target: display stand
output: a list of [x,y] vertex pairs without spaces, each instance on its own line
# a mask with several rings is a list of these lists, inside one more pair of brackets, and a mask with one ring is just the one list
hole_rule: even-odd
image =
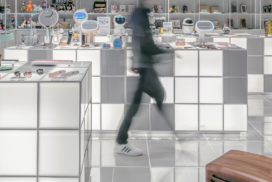
[[[0,143],[2,150],[0,150],[0,181],[11,182],[17,181],[24,182],[79,182],[89,182],[90,171],[89,164],[91,157],[91,134],[92,110],[91,103],[92,71],[90,62],[76,62],[71,65],[43,66],[33,66],[29,63],[23,62],[17,62],[13,70],[1,72],[0,87],[0,97],[1,101],[0,110]],[[47,74],[60,70],[72,71],[77,70],[79,74],[63,79],[57,78],[51,79]],[[21,80],[12,79],[16,70],[22,73],[28,71],[32,71],[32,77]],[[36,69],[43,69],[44,74],[40,75],[36,73]]]

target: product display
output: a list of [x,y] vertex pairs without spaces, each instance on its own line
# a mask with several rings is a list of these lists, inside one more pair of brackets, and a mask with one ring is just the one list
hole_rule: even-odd
[[79,74],[79,71],[71,71],[69,72],[63,73],[59,76],[62,77],[64,78],[73,76]]
[[226,23],[225,25],[224,23],[223,32],[225,34],[230,34],[231,32],[230,26],[229,28]]
[[200,6],[199,8],[199,12],[202,13],[210,13],[210,12],[209,8],[210,10],[209,6]]
[[201,47],[204,46],[205,46],[205,34],[208,33],[212,32],[214,29],[215,28],[213,22],[204,20],[201,20],[197,22],[196,21],[195,28],[199,35],[199,39],[198,40],[197,45]]
[[111,13],[117,13],[118,12],[117,5],[111,5]]
[[246,5],[241,5],[241,13],[247,13],[247,9]]
[[173,28],[177,29],[181,28],[180,21],[181,20],[170,20],[171,23],[172,21]]
[[25,2],[22,2],[22,4],[19,11],[22,13],[26,12],[26,9]]
[[120,8],[119,13],[123,13],[126,12],[126,6],[124,5],[120,5]]
[[[99,28],[99,25],[97,21],[91,20],[87,20],[89,21],[84,21],[81,25],[81,29],[82,33],[84,33],[85,42],[82,42],[82,45],[86,45],[89,44],[89,47],[94,47],[93,37],[93,33],[94,33],[98,32]],[[89,39],[88,41],[88,34],[90,38]]]
[[233,21],[235,21],[231,18],[228,18],[227,21],[227,26],[233,29],[234,28],[234,24]]
[[6,9],[6,13],[11,13],[11,9],[10,5],[7,5]]
[[188,13],[188,9],[187,6],[183,6],[183,13]]
[[177,6],[171,6],[173,7],[169,8],[169,13],[179,13],[179,7]]
[[134,5],[129,5],[129,13],[132,13],[134,11],[135,7]]
[[185,46],[186,45],[185,40],[185,39],[180,36],[177,36],[177,39],[176,46]]
[[43,69],[40,69],[36,70],[36,71],[38,75],[42,75],[44,73]]
[[49,8],[49,4],[48,4],[47,0],[43,0],[42,4],[42,8],[43,10],[47,8]]
[[152,12],[150,13],[148,19],[149,17],[149,22],[151,31],[154,32],[156,30],[155,21],[156,20],[155,17],[154,13]]
[[114,32],[115,34],[119,33],[123,34],[121,33],[125,33],[124,25],[125,23],[125,17],[121,15],[116,15],[118,16],[115,16],[113,20],[114,26]]
[[30,71],[28,71],[24,73],[24,76],[27,78],[31,78],[32,76],[32,72]]
[[21,77],[21,75],[20,71],[15,71],[14,73],[15,77]]
[[212,21],[212,23],[213,23],[215,28],[217,29],[221,28],[220,25],[220,21],[216,20],[217,21]]
[[101,2],[95,1],[93,5],[93,12],[98,13],[106,13],[106,7],[107,9],[106,2],[107,1]]
[[29,0],[28,4],[26,6],[26,11],[28,12],[32,12],[33,10],[34,5],[33,5],[31,0]]
[[162,17],[164,16],[160,17],[156,17],[155,19],[155,23],[156,29],[160,29],[158,28],[163,27],[163,22],[167,21],[166,20],[166,17]]
[[243,16],[240,21],[240,28],[244,29],[247,28],[246,20]]
[[192,19],[191,18],[187,18],[183,20],[182,29],[183,27],[183,33],[185,34],[189,34],[193,33],[194,29],[194,23]]
[[66,71],[64,70],[59,70],[61,71],[52,72],[54,73],[49,73],[48,77],[49,75],[49,78],[52,78],[60,76],[62,74],[66,73]]
[[237,13],[237,9],[235,5],[232,4],[231,7],[231,12],[233,13]]
[[220,7],[211,7],[211,13],[220,13]]

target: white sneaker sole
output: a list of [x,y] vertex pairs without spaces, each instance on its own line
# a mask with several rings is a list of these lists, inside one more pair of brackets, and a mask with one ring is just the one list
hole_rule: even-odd
[[140,156],[144,154],[136,154],[126,153],[117,151],[113,151],[116,152],[114,153],[121,154],[129,156]]

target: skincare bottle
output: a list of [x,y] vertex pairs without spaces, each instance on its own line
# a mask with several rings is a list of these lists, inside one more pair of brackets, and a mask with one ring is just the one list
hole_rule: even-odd
[[33,37],[34,33],[33,32],[32,25],[31,23],[31,28],[29,36],[30,44],[31,47],[33,44]]

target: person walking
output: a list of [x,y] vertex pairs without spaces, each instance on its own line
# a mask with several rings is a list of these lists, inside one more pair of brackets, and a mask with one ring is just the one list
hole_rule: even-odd
[[133,52],[132,63],[131,71],[140,75],[138,87],[135,93],[133,101],[128,110],[120,127],[116,140],[114,148],[114,152],[131,156],[138,156],[143,154],[143,152],[132,145],[127,141],[128,137],[128,131],[132,122],[132,118],[134,117],[138,110],[141,100],[143,92],[147,93],[151,97],[155,99],[159,110],[162,111],[163,107],[164,93],[164,89],[153,66],[156,62],[152,59],[154,55],[162,54],[166,53],[166,52],[158,48],[154,43],[149,23],[148,17],[149,9],[144,6],[150,3],[151,4],[153,0],[141,0],[139,7],[134,10],[131,21],[132,23],[133,34],[132,39],[133,44],[132,45]]

